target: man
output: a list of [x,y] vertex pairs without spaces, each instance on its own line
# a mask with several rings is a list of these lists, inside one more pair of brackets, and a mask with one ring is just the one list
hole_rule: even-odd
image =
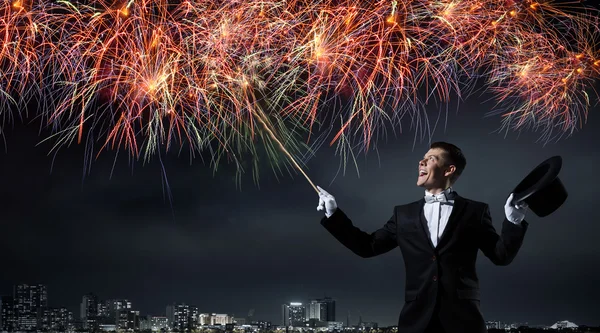
[[460,197],[451,187],[462,173],[466,165],[466,160],[459,147],[445,142],[432,143],[430,149],[419,163],[417,185],[425,188],[425,197],[415,202],[394,207],[393,213],[389,220],[381,229],[369,234],[358,229],[337,205],[334,197],[319,187],[319,205],[316,210],[327,210],[321,223],[336,239],[356,254],[367,259],[388,252],[398,246],[403,254],[406,274],[405,303],[399,316],[398,333],[478,333],[487,332],[480,308],[479,283],[475,268],[476,258],[479,248],[495,265],[508,265],[515,257],[521,245],[528,225],[524,218],[527,206],[524,202],[512,204],[512,193],[505,204],[505,218],[500,237],[492,225],[488,204]]

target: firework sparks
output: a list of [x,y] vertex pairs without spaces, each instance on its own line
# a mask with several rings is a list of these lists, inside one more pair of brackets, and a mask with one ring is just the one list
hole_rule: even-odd
[[425,115],[425,105],[431,101],[448,102],[454,96],[464,97],[481,78],[499,103],[495,112],[502,114],[502,125],[513,129],[542,128],[547,138],[554,129],[566,134],[583,125],[594,93],[590,84],[600,73],[600,58],[594,44],[598,36],[597,15],[578,7],[560,6],[549,1],[477,0],[401,0],[368,2],[352,0],[259,0],[237,1],[184,0],[94,1],[87,2],[14,0],[1,2],[0,33],[3,43],[0,52],[0,103],[4,110],[11,104],[21,108],[31,97],[40,99],[39,114],[54,131],[55,150],[74,141],[101,140],[101,149],[126,149],[132,156],[149,158],[160,148],[187,144],[195,151],[210,151],[215,168],[223,156],[239,162],[245,153],[255,157],[259,139],[275,168],[279,159],[291,159],[295,167],[300,168],[292,156],[304,153],[321,144],[327,135],[311,135],[323,128],[334,132],[328,143],[365,151],[375,144],[379,133],[389,124],[396,126],[406,114],[415,119]]

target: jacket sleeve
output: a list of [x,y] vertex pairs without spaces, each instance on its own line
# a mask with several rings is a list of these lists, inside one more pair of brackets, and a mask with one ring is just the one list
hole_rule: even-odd
[[527,221],[523,221],[518,225],[512,223],[505,218],[502,225],[501,235],[498,235],[492,223],[488,204],[486,204],[483,209],[479,226],[477,238],[479,247],[486,256],[496,265],[500,265],[504,266],[510,264],[516,256],[522,244],[528,225]]
[[357,255],[364,258],[373,257],[388,252],[398,246],[396,235],[396,223],[395,208],[393,215],[383,227],[376,231],[370,234],[365,232],[354,226],[351,221],[340,208],[338,208],[329,218],[325,217],[321,220],[321,224],[341,243]]

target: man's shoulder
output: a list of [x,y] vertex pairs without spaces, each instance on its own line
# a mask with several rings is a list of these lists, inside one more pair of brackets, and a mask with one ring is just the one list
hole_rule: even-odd
[[423,204],[423,200],[417,200],[409,203],[399,204],[394,206],[394,211],[396,212],[400,212],[409,211],[420,208]]
[[490,211],[490,209],[488,203],[481,201],[479,201],[462,197],[459,197],[465,202],[464,209],[465,211],[470,213],[472,217],[473,216],[478,218],[482,218],[485,214],[489,215]]
[[471,199],[460,196],[459,197],[463,200],[464,200],[467,205],[472,209],[476,209],[478,210],[485,209],[488,205],[488,204],[484,202]]
[[418,200],[409,203],[399,204],[393,207],[397,209],[399,208],[401,209],[404,208],[411,207],[422,204],[423,202],[423,200]]

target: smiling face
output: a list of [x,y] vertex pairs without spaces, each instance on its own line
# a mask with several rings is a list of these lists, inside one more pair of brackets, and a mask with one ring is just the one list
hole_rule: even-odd
[[417,186],[423,187],[431,193],[436,194],[449,187],[451,184],[450,178],[456,169],[454,165],[450,165],[445,159],[446,153],[443,149],[437,148],[432,148],[426,153],[424,157],[419,163]]

